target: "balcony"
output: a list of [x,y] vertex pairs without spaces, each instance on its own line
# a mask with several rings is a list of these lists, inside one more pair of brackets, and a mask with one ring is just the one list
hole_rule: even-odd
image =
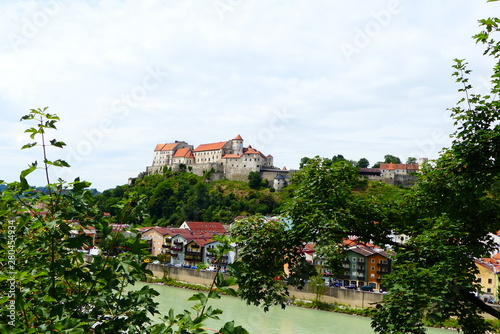
[[201,252],[186,251],[185,253],[186,257],[187,255],[196,256],[200,256],[201,258]]
[[359,276],[356,278],[360,281],[365,281],[365,277],[363,276]]
[[169,245],[163,244],[162,246],[163,248],[167,248],[167,249],[171,248],[171,245]]

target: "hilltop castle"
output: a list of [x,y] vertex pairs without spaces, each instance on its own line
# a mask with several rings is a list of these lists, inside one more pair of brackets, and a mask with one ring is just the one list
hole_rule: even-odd
[[174,143],[158,144],[155,146],[152,166],[148,166],[146,170],[146,174],[154,174],[161,173],[165,168],[169,168],[174,171],[178,171],[184,169],[200,176],[206,176],[209,172],[211,181],[225,178],[231,180],[248,181],[248,176],[250,172],[260,172],[262,178],[267,179],[275,189],[281,189],[286,185],[289,177],[289,171],[285,169],[274,168],[272,155],[266,155],[250,146],[244,148],[242,136],[238,135],[233,139],[226,141],[206,144],[202,144],[195,148],[184,141],[175,141]]

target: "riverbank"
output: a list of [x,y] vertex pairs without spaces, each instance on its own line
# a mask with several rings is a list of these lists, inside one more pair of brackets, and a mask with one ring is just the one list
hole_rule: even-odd
[[[353,308],[361,308],[361,309],[373,307],[382,301],[383,294],[376,292],[360,291],[334,287],[327,287],[326,291],[321,297],[321,301],[330,304],[339,304],[346,305]],[[168,277],[180,281],[209,286],[212,281],[214,273],[186,268],[151,264],[147,266],[153,273],[155,277],[160,278]],[[307,284],[304,289],[300,290],[294,287],[289,287],[290,298],[301,300],[315,300],[315,293],[309,289]]]
[[[332,312],[369,317],[373,314],[375,305],[382,301],[383,294],[374,292],[356,291],[340,288],[329,287],[318,303],[315,299],[316,295],[306,286],[302,291],[290,286],[290,305]],[[149,278],[151,283],[158,283],[170,286],[201,291],[207,291],[214,277],[214,272],[201,271],[187,268],[171,267],[150,264],[148,267],[153,273],[154,277]],[[459,328],[458,323],[456,319],[450,319],[440,323],[425,323],[426,326],[431,327],[447,329],[455,329]],[[497,320],[486,319],[492,326],[492,333],[500,333],[500,322]]]

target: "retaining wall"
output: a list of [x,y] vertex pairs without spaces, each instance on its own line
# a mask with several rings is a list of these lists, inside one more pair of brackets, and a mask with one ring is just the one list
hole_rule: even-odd
[[[326,292],[321,296],[321,301],[329,303],[339,303],[356,307],[373,307],[382,300],[383,295],[379,293],[375,292],[356,291],[343,288],[327,287]],[[181,281],[209,286],[213,279],[215,273],[185,268],[149,264],[148,267],[153,273],[155,277],[161,278],[165,276]],[[293,287],[289,287],[290,295],[298,299],[314,300],[316,296],[313,292],[309,291],[309,287],[307,284],[301,291]]]

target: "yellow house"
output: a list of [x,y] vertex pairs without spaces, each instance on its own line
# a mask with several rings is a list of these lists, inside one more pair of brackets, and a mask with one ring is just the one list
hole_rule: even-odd
[[141,235],[141,239],[149,241],[150,245],[151,256],[155,257],[162,253],[163,253],[164,243],[164,237],[168,232],[167,228],[159,227],[152,227],[147,229],[143,229]]
[[[498,278],[499,267],[500,265],[495,259],[489,258],[485,258],[481,259],[478,259],[474,261],[478,270],[476,277],[478,282],[481,286],[481,291],[479,291],[479,295],[491,295],[492,300],[497,300],[498,286],[499,285]],[[487,298],[486,296],[482,298]]]

